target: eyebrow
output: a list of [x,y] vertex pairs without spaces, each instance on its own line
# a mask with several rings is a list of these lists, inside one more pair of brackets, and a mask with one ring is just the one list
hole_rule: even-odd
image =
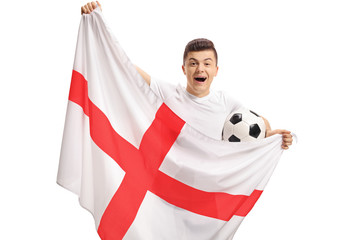
[[[194,58],[190,58],[187,60],[191,61],[189,60],[200,61]],[[213,59],[211,58],[207,58],[203,60],[205,61],[209,60],[213,61]]]

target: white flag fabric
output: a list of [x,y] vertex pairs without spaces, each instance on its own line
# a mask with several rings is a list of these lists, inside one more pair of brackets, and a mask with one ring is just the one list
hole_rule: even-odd
[[93,215],[100,238],[106,240],[124,239],[149,240],[223,240],[232,239],[238,227],[260,196],[275,168],[283,150],[281,149],[282,137],[277,135],[255,142],[235,143],[214,140],[202,134],[187,124],[153,93],[150,88],[137,72],[106,24],[100,10],[96,8],[91,14],[83,14],[80,25],[60,159],[57,182],[79,196],[81,206],[89,210]]

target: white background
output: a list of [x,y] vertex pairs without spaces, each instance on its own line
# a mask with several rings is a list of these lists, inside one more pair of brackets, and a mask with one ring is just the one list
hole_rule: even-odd
[[[212,87],[227,91],[236,96],[246,106],[266,117],[274,128],[286,128],[296,133],[299,138],[298,144],[285,152],[263,195],[238,230],[235,239],[257,240],[262,239],[360,239],[359,175],[360,145],[359,81],[360,77],[360,5],[358,1],[340,0],[265,1],[187,0],[177,1],[153,0],[109,1],[103,0],[102,5],[106,20],[133,62],[155,77],[185,84],[185,78],[181,71],[183,49],[187,42],[198,37],[205,37],[213,40],[218,51],[220,71]],[[87,2],[81,1],[20,1],[2,2],[0,17],[1,30],[0,45],[0,102],[1,106],[0,131],[0,239],[85,239],[98,239],[91,214],[79,206],[76,196],[56,184],[56,176],[77,34],[80,18],[80,6]]]

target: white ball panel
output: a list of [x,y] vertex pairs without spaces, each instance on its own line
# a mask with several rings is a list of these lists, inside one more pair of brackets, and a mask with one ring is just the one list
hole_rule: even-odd
[[234,126],[234,135],[237,137],[242,140],[245,137],[249,135],[249,125],[243,121],[238,123]]

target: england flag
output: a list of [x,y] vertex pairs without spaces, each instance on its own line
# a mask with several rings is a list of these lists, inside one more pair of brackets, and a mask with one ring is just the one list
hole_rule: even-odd
[[258,141],[242,143],[233,143],[211,139],[190,126],[157,97],[138,73],[107,25],[101,12],[97,7],[91,14],[82,15],[79,31],[67,110],[57,181],[62,186],[78,195],[82,206],[90,211],[93,215],[100,238],[104,240],[134,239],[139,240],[228,240],[232,239],[238,227],[257,201],[274,170],[283,151],[281,147],[282,135],[275,135]]

